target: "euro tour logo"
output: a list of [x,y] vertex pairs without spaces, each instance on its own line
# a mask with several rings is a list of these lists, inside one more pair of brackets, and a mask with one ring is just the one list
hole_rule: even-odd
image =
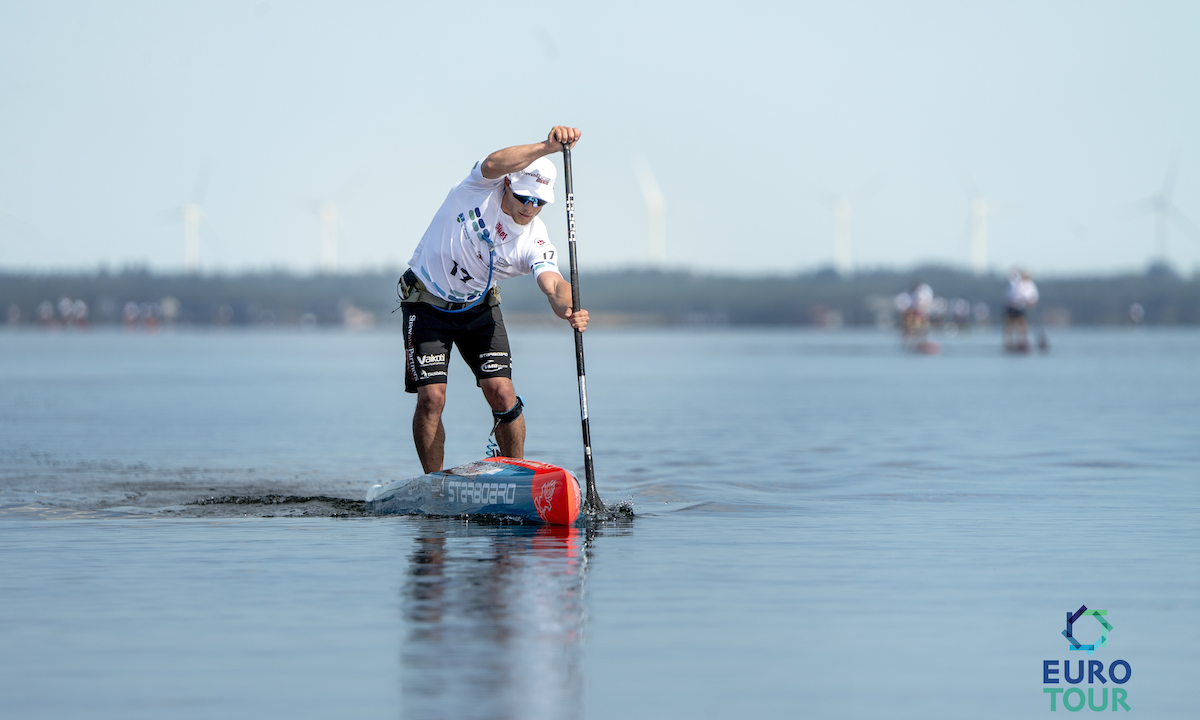
[[[1070,712],[1078,712],[1086,706],[1091,711],[1118,710],[1129,711],[1128,692],[1123,686],[1129,681],[1132,671],[1129,663],[1121,659],[1114,660],[1106,666],[1102,661],[1078,659],[1074,673],[1071,659],[1062,660],[1061,668],[1058,660],[1043,660],[1043,693],[1050,695],[1050,711],[1057,711],[1060,704]],[[1107,610],[1088,609],[1086,605],[1081,605],[1077,611],[1066,611],[1066,629],[1061,633],[1069,642],[1068,650],[1085,652],[1089,657],[1100,648],[1108,646],[1109,634],[1114,628],[1107,618]],[[1076,623],[1089,616],[1099,622],[1100,636],[1089,644],[1081,643],[1076,637]],[[1087,693],[1080,687],[1050,687],[1060,684],[1060,676],[1067,684],[1077,686],[1083,683],[1086,675]],[[1115,687],[1108,688],[1110,681]]]

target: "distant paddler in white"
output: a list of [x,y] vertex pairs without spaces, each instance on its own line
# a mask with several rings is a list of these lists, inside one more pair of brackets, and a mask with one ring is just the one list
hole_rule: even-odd
[[928,339],[930,326],[929,317],[935,297],[931,286],[923,282],[915,282],[910,292],[898,294],[894,300],[895,307],[900,314],[902,336],[905,349],[909,351],[924,354],[936,354],[940,349],[938,344]]
[[[1028,313],[1037,305],[1039,298],[1038,288],[1027,271],[1015,269],[1009,273],[1009,283],[1005,295],[1005,315],[1003,323],[1003,340],[1005,351],[1023,353],[1030,351],[1028,331]],[[1040,342],[1045,345],[1044,337]]]
[[522,459],[525,435],[522,403],[512,383],[510,348],[501,312],[497,281],[532,273],[555,314],[581,333],[588,324],[587,310],[572,311],[572,288],[559,271],[559,256],[538,213],[555,199],[556,168],[547,157],[577,143],[582,135],[578,128],[554,126],[545,141],[500,149],[475,164],[465,178],[451,189],[416,248],[399,285],[403,311],[406,358],[405,391],[417,395],[412,434],[424,472],[443,470],[445,431],[442,421],[451,346],[455,345],[470,368],[494,415],[493,428],[500,456]]

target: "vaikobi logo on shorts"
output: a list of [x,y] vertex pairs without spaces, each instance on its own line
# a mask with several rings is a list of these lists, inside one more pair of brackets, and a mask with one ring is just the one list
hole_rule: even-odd
[[[1127,689],[1115,685],[1126,685],[1132,674],[1130,663],[1118,658],[1107,665],[1099,660],[1078,660],[1073,672],[1072,660],[1061,661],[1055,660],[1043,660],[1043,693],[1050,695],[1050,711],[1057,711],[1060,698],[1062,706],[1071,712],[1077,712],[1086,706],[1093,711],[1114,710],[1130,710]],[[1066,611],[1066,629],[1061,633],[1069,642],[1068,651],[1084,651],[1090,656],[1099,648],[1108,646],[1108,637],[1114,626],[1107,619],[1107,610],[1088,609],[1086,605],[1081,605],[1077,611]],[[1099,637],[1086,644],[1079,641],[1077,633],[1089,639],[1094,629],[1090,622],[1086,625],[1081,621],[1090,616],[1098,622]],[[1060,671],[1062,680],[1071,685],[1080,685],[1086,678],[1087,690],[1086,696],[1081,687],[1048,687],[1060,684]],[[1109,682],[1114,684],[1110,694]]]

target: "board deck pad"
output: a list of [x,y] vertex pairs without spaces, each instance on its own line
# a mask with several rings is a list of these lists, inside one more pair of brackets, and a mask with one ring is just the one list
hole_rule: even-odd
[[506,516],[555,525],[573,525],[580,515],[582,496],[577,478],[561,467],[535,461],[501,457],[493,457],[405,480],[390,481],[372,486],[365,497],[370,514],[417,514],[443,516],[481,515]]

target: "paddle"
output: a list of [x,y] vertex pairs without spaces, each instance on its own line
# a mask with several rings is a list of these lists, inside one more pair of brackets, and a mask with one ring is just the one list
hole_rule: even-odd
[[1041,307],[1040,306],[1037,310],[1038,325],[1037,323],[1038,341],[1038,347],[1041,352],[1049,352],[1050,346],[1045,330],[1044,317]]
[[[594,474],[586,391],[584,356],[582,334],[579,330],[575,330],[574,335],[580,404],[586,486],[585,511],[589,513],[605,512],[605,507],[596,489]],[[577,312],[580,308],[580,299],[576,252],[576,242],[571,154],[569,145],[564,143],[563,148],[566,197],[566,209],[568,228],[569,268],[572,297],[572,313]]]

